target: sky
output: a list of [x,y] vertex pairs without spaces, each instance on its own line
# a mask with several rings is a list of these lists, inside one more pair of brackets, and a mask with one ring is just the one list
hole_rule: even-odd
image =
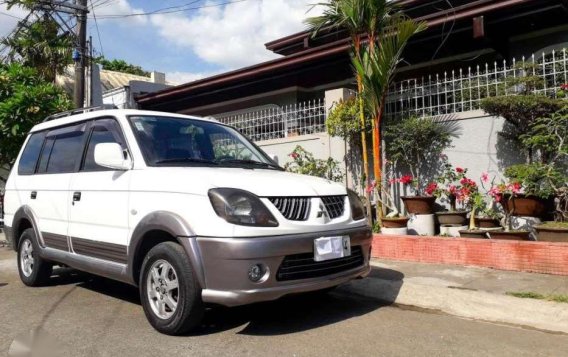
[[[92,36],[96,52],[110,59],[121,59],[140,66],[147,70],[165,72],[169,81],[183,83],[276,58],[277,55],[265,49],[264,43],[306,29],[303,21],[306,17],[318,15],[322,9],[311,5],[319,0],[89,0],[89,7],[95,6],[88,17],[88,33]],[[0,37],[7,36],[16,25],[18,20],[28,13],[18,8],[7,10],[5,4],[0,0]],[[134,14],[154,12],[166,8],[163,12],[144,16],[128,16]]]

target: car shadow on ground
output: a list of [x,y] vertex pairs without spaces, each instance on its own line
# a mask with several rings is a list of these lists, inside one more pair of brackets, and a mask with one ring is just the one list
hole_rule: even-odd
[[[213,334],[242,327],[237,333],[241,334],[262,336],[281,335],[305,331],[332,324],[367,314],[380,308],[391,305],[395,300],[402,285],[404,276],[401,272],[389,269],[374,267],[366,282],[372,284],[375,279],[385,279],[391,281],[388,301],[364,297],[351,292],[348,284],[328,293],[317,292],[287,296],[275,301],[259,303],[231,308],[219,306],[211,306],[207,308],[201,327],[192,332],[187,336],[196,336]],[[54,272],[53,285],[76,284],[77,287],[103,294],[130,303],[140,305],[138,288],[119,282],[68,269],[61,269]]]

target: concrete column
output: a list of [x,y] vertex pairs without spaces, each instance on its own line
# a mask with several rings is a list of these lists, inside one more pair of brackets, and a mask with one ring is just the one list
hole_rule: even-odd
[[[328,140],[329,156],[334,158],[341,157],[343,162],[342,169],[346,174],[346,179],[345,183],[347,187],[352,188],[357,187],[354,183],[354,176],[351,167],[347,164],[346,155],[348,155],[349,150],[347,142],[341,138],[335,137],[329,137]],[[356,94],[353,90],[346,88],[337,88],[325,92],[325,96],[326,116],[339,101],[348,99],[352,97]]]

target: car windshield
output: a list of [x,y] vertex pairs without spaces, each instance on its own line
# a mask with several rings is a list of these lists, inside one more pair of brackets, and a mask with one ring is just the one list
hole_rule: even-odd
[[130,116],[129,120],[147,164],[151,166],[176,166],[199,165],[226,166],[240,166],[271,169],[281,169],[270,158],[241,134],[233,128],[212,122],[182,118],[144,115],[142,116]]

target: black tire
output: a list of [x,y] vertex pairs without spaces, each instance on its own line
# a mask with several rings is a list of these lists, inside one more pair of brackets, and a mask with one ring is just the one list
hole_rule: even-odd
[[[53,266],[51,262],[46,261],[39,256],[40,249],[33,229],[28,227],[22,234],[19,239],[17,260],[18,264],[18,270],[21,281],[26,285],[32,287],[43,286],[48,283],[52,274]],[[31,267],[31,272],[25,272],[22,263],[23,255],[22,251],[26,248],[29,248],[28,242],[31,243],[33,263]]]
[[[159,244],[150,250],[144,259],[142,266],[139,282],[140,295],[143,308],[146,316],[151,325],[159,332],[169,335],[176,335],[185,334],[199,325],[202,320],[204,313],[204,306],[201,296],[201,289],[194,275],[190,261],[185,251],[179,244],[172,242],[165,242]],[[165,313],[173,313],[170,317],[166,318],[160,317],[154,310],[159,297],[149,297],[148,285],[153,284],[153,280],[151,276],[151,269],[157,265],[158,267],[164,261],[168,263],[173,269],[177,278],[177,305],[174,311],[171,310]]]

